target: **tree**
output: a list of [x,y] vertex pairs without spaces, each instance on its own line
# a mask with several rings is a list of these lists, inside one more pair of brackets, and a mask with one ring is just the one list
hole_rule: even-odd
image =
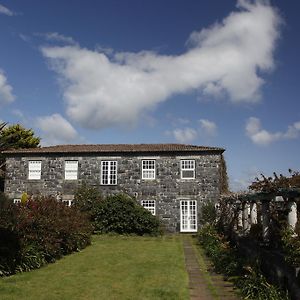
[[40,142],[40,138],[35,136],[34,135],[34,131],[31,129],[27,129],[22,126],[19,124],[10,125],[7,128],[5,123],[1,123],[3,124],[0,124],[0,139],[1,150],[11,148],[19,149],[20,148],[35,148],[39,146]]
[[2,151],[6,150],[8,145],[7,144],[5,139],[3,138],[2,137],[2,133],[4,129],[7,124],[8,123],[3,122],[1,123],[0,124],[0,179],[3,175],[3,170],[4,162],[3,162],[4,160],[2,156]]

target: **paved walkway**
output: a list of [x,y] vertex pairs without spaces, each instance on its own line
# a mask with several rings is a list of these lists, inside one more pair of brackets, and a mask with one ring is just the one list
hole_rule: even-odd
[[232,283],[225,281],[221,275],[215,274],[210,266],[210,261],[199,252],[191,236],[183,236],[183,243],[185,259],[186,268],[188,273],[189,279],[189,284],[190,296],[191,300],[238,300],[239,298],[235,295],[234,291],[234,287]]

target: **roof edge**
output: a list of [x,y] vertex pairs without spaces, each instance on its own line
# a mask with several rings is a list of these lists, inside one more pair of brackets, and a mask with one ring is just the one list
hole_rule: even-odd
[[178,152],[217,152],[222,153],[226,150],[224,148],[204,146],[193,145],[179,144],[80,144],[76,145],[60,145],[44,147],[35,148],[13,149],[7,150],[0,152],[5,155],[22,154],[52,154],[81,153],[141,153],[141,152],[145,153]]

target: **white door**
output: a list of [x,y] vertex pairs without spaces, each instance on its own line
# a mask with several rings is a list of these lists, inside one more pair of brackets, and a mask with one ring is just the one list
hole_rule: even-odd
[[180,231],[183,232],[197,232],[197,201],[193,200],[181,200],[180,203]]

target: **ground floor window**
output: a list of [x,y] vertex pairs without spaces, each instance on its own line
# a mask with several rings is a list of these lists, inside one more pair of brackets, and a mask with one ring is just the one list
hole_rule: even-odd
[[14,204],[21,203],[21,199],[13,199],[13,202]]
[[62,203],[69,207],[72,206],[73,202],[73,200],[62,200]]
[[146,209],[150,211],[152,215],[155,215],[156,213],[156,205],[155,200],[142,200],[141,203],[142,206]]

